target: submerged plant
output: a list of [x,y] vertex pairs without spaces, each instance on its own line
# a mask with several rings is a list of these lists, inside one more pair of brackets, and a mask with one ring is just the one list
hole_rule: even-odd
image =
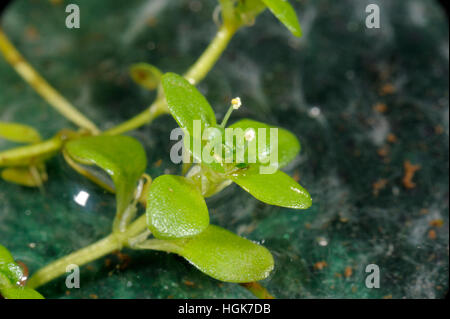
[[[285,129],[277,128],[276,148],[266,136],[260,139],[263,130],[277,127],[245,118],[228,127],[244,132],[244,144],[240,145],[222,137],[231,112],[242,104],[239,98],[233,99],[229,110],[222,122],[218,124],[212,107],[194,85],[201,81],[220,56],[235,32],[241,27],[252,24],[257,16],[267,7],[295,36],[301,36],[301,30],[294,11],[286,0],[220,0],[222,24],[216,37],[194,65],[182,76],[172,73],[164,73],[155,67],[142,62],[129,68],[131,77],[146,89],[158,91],[157,99],[141,114],[113,128],[103,132],[91,121],[79,112],[32,69],[0,30],[0,50],[15,69],[55,108],[81,128],[77,131],[64,129],[50,139],[42,141],[39,133],[30,127],[14,123],[0,123],[0,137],[28,145],[0,152],[0,167],[4,167],[1,176],[6,181],[30,187],[42,187],[48,178],[45,168],[45,162],[60,152],[68,164],[76,171],[101,187],[116,195],[116,212],[111,234],[95,243],[53,262],[39,270],[26,282],[22,282],[23,270],[5,247],[0,246],[0,294],[6,298],[38,298],[42,297],[35,289],[65,273],[68,264],[82,265],[122,248],[163,251],[180,255],[205,274],[222,281],[240,283],[252,283],[266,278],[274,267],[273,257],[267,249],[218,226],[210,224],[208,209],[204,198],[214,195],[233,182],[264,203],[297,209],[305,209],[311,206],[311,198],[307,191],[294,180],[279,169],[289,163],[300,152],[300,143],[294,135]],[[153,179],[145,173],[147,161],[144,149],[138,140],[121,134],[149,123],[158,116],[167,113],[171,114],[185,134],[188,157],[196,160],[193,165],[183,164],[183,176],[163,175]],[[214,156],[213,162],[205,162],[193,146],[195,140],[194,123],[198,123],[206,133],[199,143],[209,150],[219,145],[231,158],[243,153],[243,161],[227,161],[225,156]],[[260,296],[268,296],[260,291],[253,284],[251,291]],[[269,157],[276,153],[277,163],[268,162]],[[258,151],[251,155],[251,145]],[[261,173],[265,169],[271,173]]]

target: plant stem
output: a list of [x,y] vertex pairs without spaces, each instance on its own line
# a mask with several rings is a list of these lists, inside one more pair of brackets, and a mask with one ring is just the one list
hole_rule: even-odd
[[134,221],[124,233],[113,233],[102,239],[73,253],[63,257],[51,263],[37,271],[29,280],[26,286],[35,289],[64,274],[68,265],[73,264],[80,266],[84,265],[117,250],[121,250],[123,246],[128,246],[128,240],[145,230],[147,227],[145,214]]
[[117,238],[117,236],[111,234],[95,243],[57,260],[42,268],[32,276],[27,284],[27,287],[34,289],[58,277],[66,272],[66,266],[73,264],[80,266],[97,259],[115,250],[119,250],[122,246],[121,242]]
[[36,144],[24,146],[0,152],[0,167],[5,166],[26,166],[32,164],[37,160],[50,155],[56,152],[60,149],[62,145],[62,140],[58,135],[50,139]]
[[[207,48],[194,64],[186,73],[184,77],[189,80],[191,84],[196,85],[203,79],[212,68],[226,48],[232,37],[235,33],[236,29],[232,27],[224,25],[219,29],[214,38]],[[169,112],[165,103],[164,97],[160,95],[149,108],[123,123],[104,132],[104,134],[114,135],[123,133],[127,131],[132,130],[149,123],[158,116]]]
[[235,33],[236,29],[230,26],[224,25],[219,28],[219,29],[214,38],[207,48],[199,58],[189,70],[185,73],[184,77],[189,80],[191,84],[195,85],[203,79],[212,68],[226,48],[232,37]]
[[2,52],[6,60],[26,82],[52,106],[65,117],[80,127],[87,129],[94,134],[98,134],[99,130],[94,123],[89,120],[81,113],[68,101],[53,88],[23,57],[9,40],[0,27],[0,52]]
[[152,105],[148,108],[142,112],[130,119],[106,131],[102,134],[111,135],[117,135],[137,128],[143,125],[151,123],[154,119],[163,114],[168,113],[164,99],[159,96]]

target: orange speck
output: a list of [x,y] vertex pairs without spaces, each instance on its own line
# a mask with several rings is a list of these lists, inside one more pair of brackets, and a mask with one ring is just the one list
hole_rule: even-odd
[[430,221],[429,225],[433,227],[438,227],[438,228],[443,226],[444,222],[442,219],[436,219],[431,221]]
[[410,189],[415,188],[416,185],[412,180],[415,174],[422,167],[419,165],[414,165],[409,161],[405,161],[404,163],[404,167],[405,173],[402,182],[405,188]]
[[347,266],[345,269],[344,276],[347,278],[349,278],[351,275],[352,277],[353,271],[351,266]]
[[435,134],[440,135],[442,135],[444,132],[444,128],[440,125],[436,125],[434,129],[435,129]]
[[386,95],[390,95],[396,92],[396,89],[394,85],[389,83],[384,85],[383,85],[380,90],[380,95],[384,96]]
[[381,113],[385,113],[387,110],[388,109],[386,104],[382,103],[378,103],[374,105],[373,108],[376,112]]
[[393,298],[392,294],[391,294],[384,296],[383,299],[392,299]]
[[160,159],[154,163],[155,168],[156,167],[160,167],[162,163],[162,159]]
[[91,294],[89,295],[91,299],[98,299],[98,296],[95,294]]
[[319,270],[321,270],[328,266],[328,264],[324,261],[319,261],[321,262],[316,262],[314,265],[314,269]]
[[300,175],[298,170],[297,169],[294,173],[293,178],[296,182],[299,182],[300,180]]
[[437,237],[436,231],[433,229],[431,229],[428,233],[428,238],[432,240],[435,240]]
[[385,146],[377,150],[377,154],[381,157],[386,157],[389,153],[389,148]]
[[373,190],[373,192],[374,196],[378,196],[380,190],[384,189],[386,186],[388,182],[388,180],[386,179],[380,179],[372,184]]
[[387,137],[387,141],[390,143],[395,143],[397,142],[397,138],[396,135],[392,134],[394,133],[389,133]]
[[27,40],[31,41],[35,41],[39,39],[39,34],[37,30],[34,26],[28,26],[25,31],[25,35],[27,39]]
[[185,280],[184,283],[186,286],[194,287],[195,285],[195,283],[191,281],[187,280]]

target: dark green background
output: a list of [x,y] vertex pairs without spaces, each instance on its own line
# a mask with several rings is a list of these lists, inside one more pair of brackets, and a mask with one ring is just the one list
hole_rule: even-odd
[[[437,2],[425,0],[394,1],[328,0],[293,1],[305,33],[301,39],[293,38],[268,11],[258,19],[254,27],[241,30],[217,65],[199,87],[221,118],[228,107],[230,98],[239,95],[245,105],[231,118],[248,117],[284,127],[294,132],[303,145],[301,155],[285,170],[292,175],[296,173],[313,197],[314,205],[304,212],[264,205],[234,185],[208,200],[212,221],[243,236],[262,243],[274,254],[276,269],[263,283],[277,298],[429,298],[444,297],[448,288],[449,92],[448,73],[449,69],[448,22]],[[103,129],[113,126],[144,109],[153,100],[153,93],[144,91],[131,82],[127,72],[130,64],[143,61],[156,65],[165,71],[183,72],[205,48],[217,28],[210,18],[217,2],[189,0],[65,1],[58,6],[43,0],[16,0],[6,9],[1,22],[5,31],[23,54],[54,86]],[[76,175],[58,155],[48,163],[49,180],[43,193],[0,181],[0,241],[33,271],[55,259],[91,243],[108,234],[115,209],[113,197]],[[81,269],[81,289],[72,289],[67,296],[63,277],[38,290],[49,298],[252,298],[252,294],[238,285],[218,282],[205,276],[179,257],[163,253],[125,251],[131,258],[125,269],[118,269],[119,259],[112,255]],[[20,122],[35,126],[47,139],[63,127],[73,127],[27,86],[4,60],[0,58],[0,120]],[[148,172],[155,177],[164,173],[180,173],[180,167],[171,163],[169,133],[176,124],[168,115],[151,125],[130,133],[145,145],[149,161]],[[81,11],[81,30],[65,29],[65,3],[79,3]],[[381,30],[365,28],[365,5],[378,2],[381,9]],[[422,167],[415,177],[416,187],[408,191],[402,186],[403,163],[407,160]],[[372,263],[379,265],[381,272],[381,288],[372,290],[365,287],[365,266]],[[72,199],[82,189],[91,195],[84,209]],[[374,197],[372,184],[383,177],[388,180],[387,187]],[[395,85],[395,93],[383,96],[380,91],[385,84]],[[372,108],[377,103],[386,103],[387,111],[381,114]],[[444,219],[444,225],[439,229],[428,224],[434,219]],[[377,150],[389,144],[389,155],[381,158]],[[395,134],[399,140],[393,144],[386,142],[388,132]],[[309,111],[315,106],[321,109],[320,117],[313,117]],[[314,264],[321,261],[328,263],[324,270],[315,269]],[[353,273],[348,279],[343,276],[346,267],[352,267]],[[437,239],[428,238],[429,229],[435,229]],[[0,141],[0,150],[12,146],[6,142]],[[161,167],[153,164],[162,159]]]

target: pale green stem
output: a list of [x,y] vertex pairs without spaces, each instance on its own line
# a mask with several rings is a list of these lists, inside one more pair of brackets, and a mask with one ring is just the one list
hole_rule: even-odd
[[24,146],[0,152],[0,166],[24,166],[28,165],[33,164],[34,161],[58,151],[62,145],[62,140],[58,135],[48,140],[36,144]]
[[94,134],[98,134],[99,130],[93,122],[92,122],[81,113],[43,78],[39,74],[23,57],[9,40],[0,27],[0,52],[2,52],[6,60],[27,83],[52,106],[65,117],[80,127],[87,129]]
[[147,227],[145,214],[134,221],[124,233],[114,233],[92,244],[73,253],[63,257],[51,263],[37,271],[30,279],[26,286],[35,289],[60,276],[66,273],[66,269],[68,265],[73,264],[80,266],[84,265],[117,250],[121,250],[124,246],[128,246],[128,240],[145,231]]
[[137,128],[143,125],[151,123],[154,119],[163,114],[168,113],[168,111],[164,99],[159,96],[156,101],[147,109],[137,115],[129,120],[120,124],[119,125],[105,131],[103,134],[110,135],[117,135]]
[[[212,68],[219,58],[227,46],[236,31],[235,28],[228,26],[222,26],[217,33],[212,41],[204,52],[194,64],[186,73],[184,77],[189,80],[191,84],[196,85],[203,79]],[[153,104],[147,109],[123,123],[104,132],[104,134],[114,135],[123,133],[127,131],[132,130],[149,123],[158,116],[169,112],[168,111],[164,97],[159,96]]]
[[234,109],[233,106],[230,106],[220,125],[222,128],[226,128],[225,127]]
[[189,70],[185,73],[184,77],[189,80],[191,84],[195,85],[203,79],[212,68],[226,48],[232,37],[235,33],[236,29],[229,26],[223,25],[218,31],[214,38],[207,48],[204,52]]

